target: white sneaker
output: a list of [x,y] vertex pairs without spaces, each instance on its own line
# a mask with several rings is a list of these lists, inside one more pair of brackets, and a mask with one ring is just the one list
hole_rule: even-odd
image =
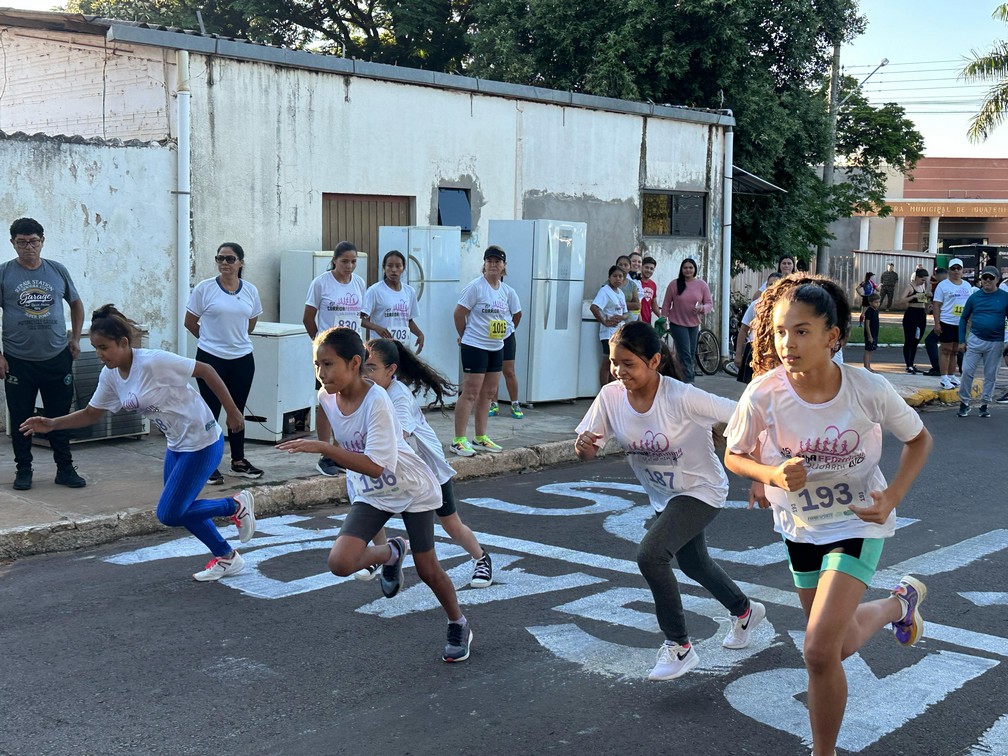
[[380,575],[381,565],[375,565],[368,568],[364,568],[355,572],[353,575],[354,579],[361,581],[370,581],[375,579]]
[[209,561],[202,571],[193,574],[193,578],[198,581],[203,582],[215,581],[220,579],[238,574],[244,569],[244,560],[236,550],[232,558],[222,557],[215,557]]
[[692,645],[686,650],[679,644],[669,645],[664,643],[658,650],[656,664],[648,676],[649,680],[653,681],[672,680],[680,677],[699,665],[699,658]]
[[243,490],[233,497],[237,504],[236,512],[232,515],[230,519],[238,528],[240,542],[245,543],[249,541],[254,534],[256,529],[256,520],[254,512],[254,497],[252,493],[246,490]]
[[951,375],[950,378],[951,383],[953,387],[959,387],[961,383],[959,378],[955,375]]
[[954,386],[949,376],[942,376],[940,383],[940,388],[944,390],[949,390],[955,387]]
[[750,601],[749,613],[744,620],[737,617],[733,619],[732,625],[722,644],[725,648],[736,649],[746,648],[750,643],[752,631],[762,622],[766,614],[765,606],[759,602]]

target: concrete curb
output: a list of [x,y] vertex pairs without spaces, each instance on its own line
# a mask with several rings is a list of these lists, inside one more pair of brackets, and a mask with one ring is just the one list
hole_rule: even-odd
[[[65,519],[56,522],[0,530],[0,559],[13,559],[46,553],[60,552],[106,544],[126,537],[144,535],[175,530],[160,524],[152,511],[132,509],[111,515]],[[250,487],[255,495],[257,516],[269,516],[324,507],[348,505],[344,476],[329,477],[315,476],[279,484]],[[459,481],[497,476],[509,473],[529,471],[575,461],[572,439],[508,450],[497,454],[482,454],[469,458],[454,458],[449,461],[458,473],[455,479]],[[618,450],[607,446],[598,456],[604,456]]]

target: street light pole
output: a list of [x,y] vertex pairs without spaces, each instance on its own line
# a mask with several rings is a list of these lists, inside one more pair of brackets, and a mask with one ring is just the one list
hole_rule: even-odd
[[[828,198],[834,182],[836,143],[836,130],[839,110],[862,85],[882,67],[888,64],[888,58],[883,58],[877,66],[859,83],[857,88],[848,93],[843,99],[838,102],[840,70],[840,43],[835,43],[833,51],[829,97],[829,134],[827,154],[823,170],[823,183]],[[816,272],[822,275],[828,275],[830,249],[825,243],[821,243],[817,248],[816,265]]]

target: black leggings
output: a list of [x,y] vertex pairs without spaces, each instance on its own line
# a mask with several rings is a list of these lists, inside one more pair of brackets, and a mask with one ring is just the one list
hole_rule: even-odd
[[[196,360],[207,364],[214,368],[227,388],[236,406],[244,413],[254,376],[255,368],[253,353],[234,359],[224,359],[205,352],[201,349],[197,349]],[[200,394],[210,410],[214,418],[218,418],[222,406],[220,400],[203,380],[196,378]],[[228,438],[232,460],[244,459],[245,430],[235,433],[228,430]]]
[[904,335],[903,355],[905,363],[908,368],[914,366],[917,349],[927,327],[927,316],[924,308],[916,307],[908,307],[904,313],[902,323]]

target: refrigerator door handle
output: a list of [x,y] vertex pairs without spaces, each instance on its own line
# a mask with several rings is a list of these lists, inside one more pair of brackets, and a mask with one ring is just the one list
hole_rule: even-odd
[[552,281],[548,281],[546,288],[546,299],[544,311],[544,321],[543,326],[544,330],[548,328],[549,313],[551,306]]
[[421,298],[422,300],[425,284],[426,277],[422,266],[419,260],[414,255],[410,254],[407,258],[416,265],[420,275],[419,280],[416,284],[418,302]]

